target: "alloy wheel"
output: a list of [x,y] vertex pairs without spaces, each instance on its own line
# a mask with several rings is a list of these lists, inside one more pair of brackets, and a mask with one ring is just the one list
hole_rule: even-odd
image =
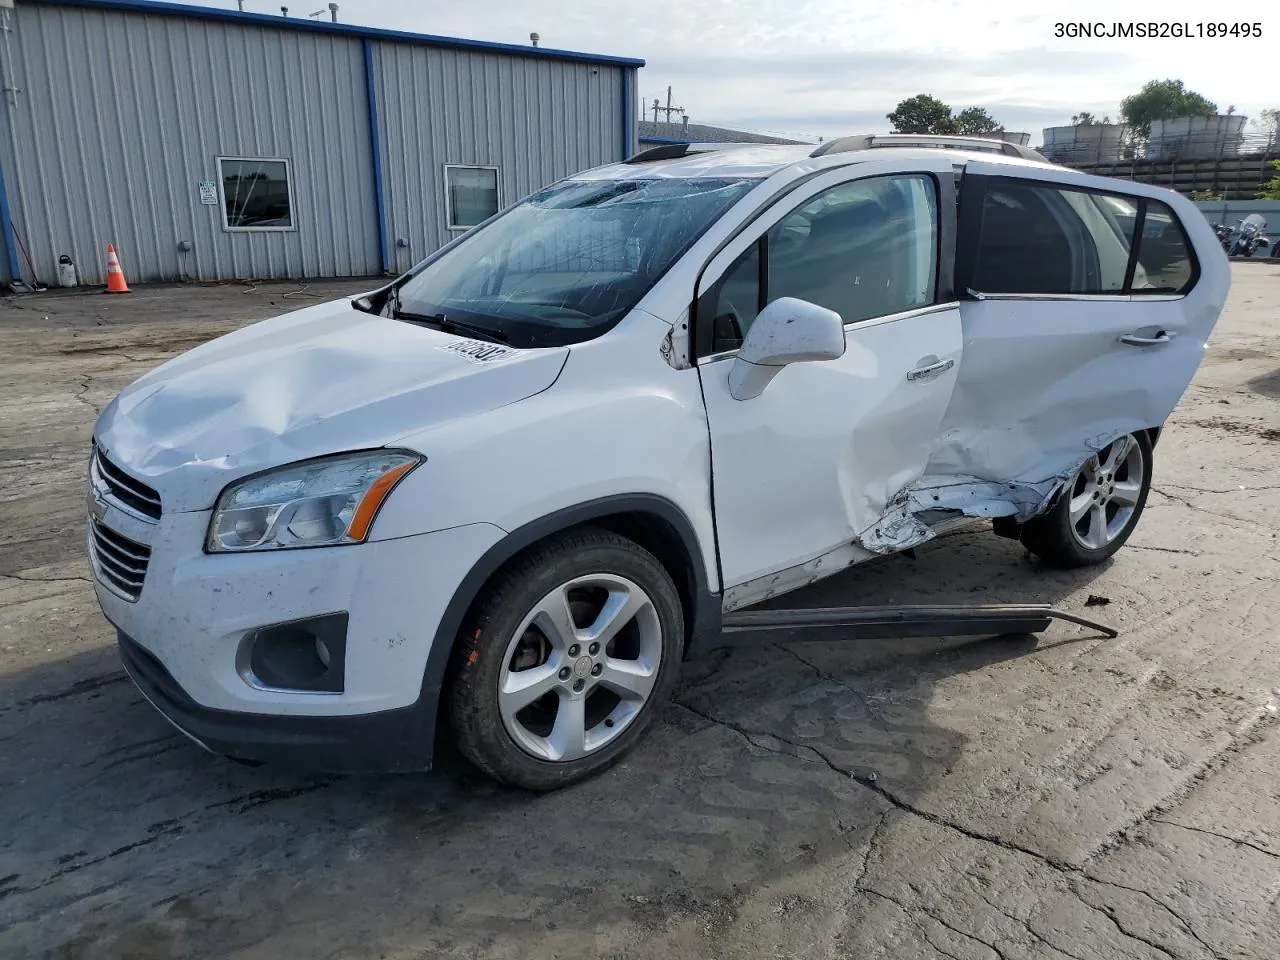
[[507,645],[498,684],[498,705],[504,728],[523,751],[543,760],[568,763],[598,751],[620,735],[645,707],[657,679],[663,651],[662,625],[652,599],[640,586],[626,578],[610,574],[594,574],[569,580],[544,596],[525,617]]
[[1134,517],[1142,493],[1145,467],[1142,453],[1135,438],[1128,435],[1117,440],[1094,455],[1082,466],[1071,488],[1069,508],[1069,522],[1073,536],[1080,545],[1090,550],[1102,549],[1122,535]]

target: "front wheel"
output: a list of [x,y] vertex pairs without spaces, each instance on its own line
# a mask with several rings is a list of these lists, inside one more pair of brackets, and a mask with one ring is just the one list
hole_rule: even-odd
[[1121,437],[1088,459],[1065,487],[1048,512],[1027,522],[1022,529],[1022,543],[1050,567],[1075,568],[1100,564],[1119,550],[1133,532],[1144,509],[1151,483],[1153,456],[1151,441],[1145,431]]
[[633,542],[604,529],[586,528],[557,537],[539,545],[493,580],[479,599],[455,648],[447,698],[450,717],[463,755],[500,782],[543,792],[583,780],[615,763],[641,739],[675,686],[683,642],[684,619],[679,596],[666,569],[649,553]]

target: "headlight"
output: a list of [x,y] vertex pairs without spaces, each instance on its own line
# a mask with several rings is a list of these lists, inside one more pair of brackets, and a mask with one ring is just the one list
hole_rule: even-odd
[[283,467],[230,485],[220,495],[213,514],[206,545],[210,552],[269,550],[357,543],[365,541],[379,507],[398,482],[423,460],[415,454],[398,451],[376,451],[327,457]]

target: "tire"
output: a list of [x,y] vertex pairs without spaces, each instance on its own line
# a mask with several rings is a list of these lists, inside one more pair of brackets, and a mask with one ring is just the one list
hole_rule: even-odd
[[615,764],[642,739],[673,690],[678,677],[684,634],[684,616],[679,596],[669,574],[651,554],[630,540],[603,529],[586,526],[538,544],[494,577],[472,607],[455,647],[445,694],[450,722],[461,752],[478,768],[501,782],[533,791],[549,791],[584,780]]
[[[1144,431],[1122,437],[1092,456],[1065,486],[1050,509],[1046,513],[1027,522],[1022,529],[1021,542],[1047,566],[1063,569],[1086,567],[1100,564],[1116,553],[1133,532],[1143,512],[1150,488],[1153,460],[1152,442]],[[1078,518],[1073,522],[1073,509]]]

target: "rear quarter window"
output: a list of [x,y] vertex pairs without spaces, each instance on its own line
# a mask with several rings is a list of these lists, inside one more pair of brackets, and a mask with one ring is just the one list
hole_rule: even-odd
[[1196,267],[1184,229],[1173,211],[1163,202],[1148,199],[1138,250],[1137,263],[1131,289],[1133,295],[1174,294],[1185,292],[1194,280]]

